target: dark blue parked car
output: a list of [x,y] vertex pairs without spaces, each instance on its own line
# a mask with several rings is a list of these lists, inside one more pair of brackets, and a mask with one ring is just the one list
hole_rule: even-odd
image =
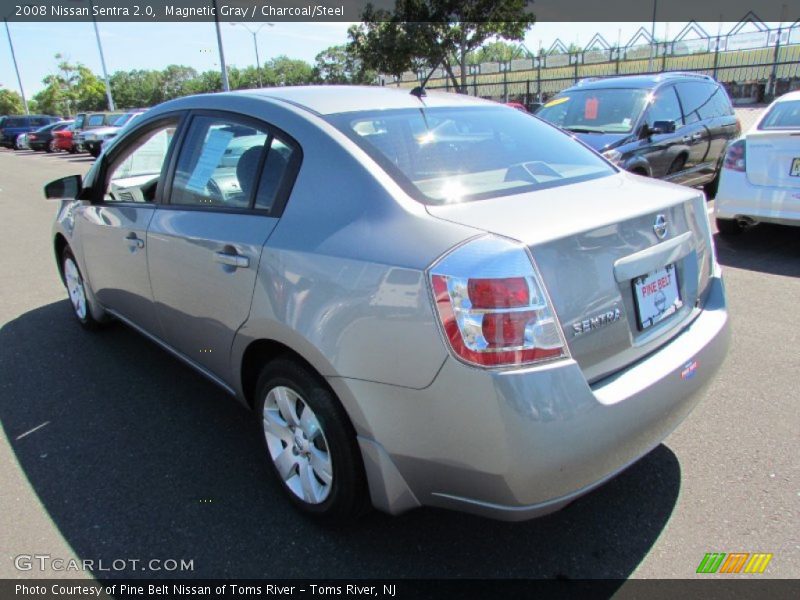
[[586,80],[561,92],[538,110],[536,115],[570,132],[614,163],[630,172],[692,186],[704,186],[710,198],[715,194],[719,171],[728,143],[739,136],[741,128],[725,89],[710,76],[676,72],[655,75],[629,76]]
[[0,146],[11,148],[15,148],[16,140],[18,135],[34,131],[46,125],[60,121],[60,118],[46,115],[24,115],[22,116],[5,116],[0,123]]

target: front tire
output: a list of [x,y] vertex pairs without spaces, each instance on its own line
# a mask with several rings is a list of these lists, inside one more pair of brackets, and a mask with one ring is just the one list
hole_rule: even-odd
[[307,515],[330,521],[352,521],[363,513],[367,496],[364,469],[354,430],[341,404],[319,375],[300,363],[289,359],[280,358],[269,363],[263,370],[257,382],[257,417],[261,427],[266,456],[275,474],[293,505]]
[[97,329],[101,323],[93,317],[89,305],[87,292],[84,280],[74,256],[68,246],[63,250],[62,259],[62,271],[64,278],[64,282],[67,289],[73,313],[83,328],[91,330]]
[[728,237],[729,236],[739,236],[744,230],[740,222],[734,219],[728,219],[716,218],[716,223],[717,229],[720,235]]

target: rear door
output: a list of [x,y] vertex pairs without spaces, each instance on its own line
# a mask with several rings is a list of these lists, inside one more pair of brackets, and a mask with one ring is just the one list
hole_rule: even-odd
[[704,118],[704,112],[708,106],[712,91],[706,81],[682,81],[675,85],[681,103],[685,126],[681,131],[681,140],[685,147],[686,153],[686,160],[685,165],[686,175],[682,178],[681,183],[692,185],[703,183],[709,170],[713,170],[714,161],[709,159],[710,151],[711,133]]
[[197,112],[192,116],[175,162],[173,179],[167,196],[156,212],[147,234],[150,279],[165,340],[175,349],[223,380],[230,381],[229,353],[235,333],[248,317],[262,248],[276,224],[299,161],[299,148],[289,137],[264,123],[222,112]]
[[159,336],[160,332],[154,309],[147,268],[146,230],[154,214],[156,196],[160,193],[168,157],[180,116],[171,116],[147,124],[125,140],[101,163],[97,186],[93,186],[95,195],[92,204],[82,207],[76,220],[76,236],[81,240],[87,277],[100,303],[153,335]]

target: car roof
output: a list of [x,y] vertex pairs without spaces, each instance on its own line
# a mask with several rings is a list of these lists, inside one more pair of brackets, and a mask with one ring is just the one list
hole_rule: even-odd
[[775,103],[790,101],[795,101],[800,100],[800,90],[790,92],[786,93],[775,99]]
[[[286,102],[318,114],[324,115],[349,112],[428,107],[498,106],[497,103],[459,94],[443,92],[426,91],[426,95],[421,99],[411,94],[409,89],[380,86],[323,86],[299,86],[236,91],[229,94],[245,95],[253,97],[268,98]],[[227,94],[218,94],[221,98]]]
[[563,91],[570,91],[588,89],[604,89],[613,88],[636,89],[652,89],[669,82],[686,81],[703,81],[716,83],[711,77],[699,74],[678,72],[671,72],[652,75],[636,75],[613,77],[587,79],[579,82]]

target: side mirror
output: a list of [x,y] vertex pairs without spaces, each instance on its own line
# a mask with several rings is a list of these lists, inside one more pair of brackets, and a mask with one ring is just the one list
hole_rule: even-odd
[[79,175],[74,175],[55,180],[45,185],[44,190],[45,199],[68,199],[77,198],[82,188],[82,177]]
[[654,122],[652,128],[649,128],[649,131],[653,134],[657,134],[674,133],[676,129],[675,121],[669,120],[659,120]]

